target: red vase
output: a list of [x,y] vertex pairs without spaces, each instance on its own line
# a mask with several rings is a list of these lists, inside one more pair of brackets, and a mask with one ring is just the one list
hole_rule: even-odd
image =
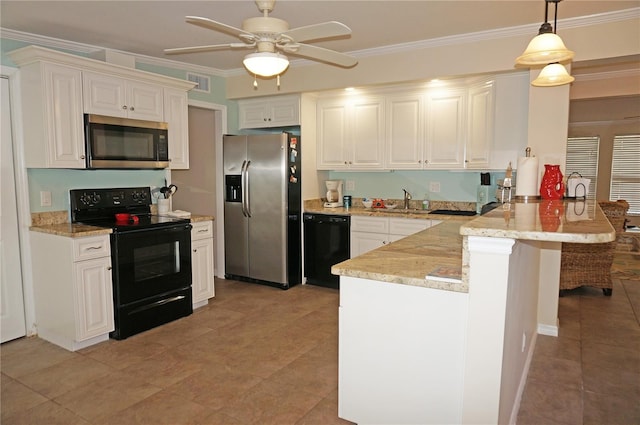
[[560,166],[558,165],[544,164],[545,170],[540,187],[540,194],[542,199],[562,199],[565,191],[565,186],[563,180],[563,176],[560,170]]

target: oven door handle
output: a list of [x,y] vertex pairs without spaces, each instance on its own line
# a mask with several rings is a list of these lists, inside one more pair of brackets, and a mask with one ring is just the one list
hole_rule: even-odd
[[176,296],[169,298],[163,299],[150,304],[145,305],[133,310],[128,314],[133,314],[137,313],[167,304],[173,302],[179,301],[184,299],[186,297],[183,295],[178,295],[180,296]]
[[250,218],[251,216],[251,210],[250,193],[250,188],[249,169],[251,162],[252,161],[248,160],[245,169],[245,188],[246,190],[242,192],[245,196],[245,205],[246,217]]

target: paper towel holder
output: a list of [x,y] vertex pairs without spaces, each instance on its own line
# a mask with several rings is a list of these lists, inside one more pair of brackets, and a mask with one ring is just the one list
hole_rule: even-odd
[[[541,199],[540,195],[539,197],[539,192],[536,190],[536,193],[532,195],[528,195],[516,194],[514,198],[516,202],[526,203],[530,201],[533,201]],[[531,158],[531,149],[532,148],[528,147],[525,150],[525,157],[527,158]],[[537,190],[537,181],[536,183],[536,188]],[[516,177],[516,183],[517,181],[517,175]]]

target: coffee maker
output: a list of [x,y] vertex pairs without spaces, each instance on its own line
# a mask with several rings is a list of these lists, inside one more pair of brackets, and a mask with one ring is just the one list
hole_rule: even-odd
[[327,190],[326,195],[327,200],[324,204],[324,207],[329,208],[343,207],[342,195],[343,197],[343,184],[342,180],[327,180],[325,182]]

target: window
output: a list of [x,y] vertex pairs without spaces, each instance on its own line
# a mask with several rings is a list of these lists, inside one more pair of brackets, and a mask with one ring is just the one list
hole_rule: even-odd
[[633,214],[640,215],[640,135],[631,135],[627,136],[616,136],[614,139],[610,194],[610,200],[625,199],[630,205],[628,213]]
[[597,184],[599,149],[599,137],[576,137],[567,139],[567,146],[566,165],[565,169],[568,179],[574,172],[580,174],[583,178],[590,179],[590,183],[587,194],[587,199],[595,199],[596,188]]

